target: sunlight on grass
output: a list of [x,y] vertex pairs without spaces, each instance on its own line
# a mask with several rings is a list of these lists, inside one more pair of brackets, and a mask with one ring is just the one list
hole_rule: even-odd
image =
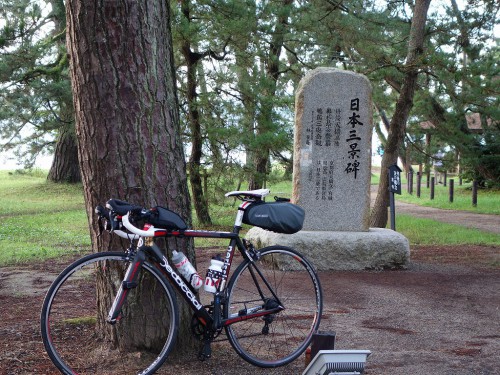
[[[86,223],[86,217],[80,213],[59,213],[52,215],[30,215],[28,220],[23,216],[18,216],[11,218],[0,218],[0,243],[4,244],[3,248],[5,252],[14,252],[16,258],[22,253],[26,253],[26,249],[37,249],[35,255],[49,255],[62,251],[75,251],[75,249],[90,249],[90,238]],[[78,220],[72,220],[75,216]]]
[[470,183],[465,183],[461,186],[457,183],[454,187],[453,202],[450,202],[450,192],[449,184],[446,186],[439,184],[435,186],[434,199],[430,199],[431,188],[427,188],[425,181],[422,181],[420,197],[417,197],[417,190],[415,185],[413,189],[413,194],[408,194],[406,184],[403,188],[402,195],[396,196],[396,200],[400,200],[406,202],[428,207],[432,207],[444,209],[469,211],[474,213],[493,214],[500,215],[500,190],[488,190],[478,189],[477,207],[472,205],[472,191]]
[[20,242],[14,243],[9,240],[4,241],[0,239],[0,248],[3,250],[0,253],[0,266],[12,265],[17,264],[36,262],[42,261],[48,259],[61,257],[61,255],[78,253],[83,255],[89,252],[89,247],[62,247],[52,246],[46,247],[27,242]]
[[51,213],[57,211],[65,211],[73,209],[80,209],[84,210],[84,201],[82,191],[82,186],[79,184],[56,184],[47,181],[45,177],[32,177],[28,175],[21,175],[9,173],[8,171],[0,171],[0,216],[9,215],[46,212]]
[[[490,190],[478,189],[478,203],[475,208],[472,204],[472,186],[471,182],[464,182],[460,186],[458,178],[454,177],[454,197],[453,202],[450,202],[450,185],[448,180],[447,186],[440,184],[435,185],[434,200],[430,200],[430,188],[427,188],[426,178],[422,179],[420,197],[417,197],[417,183],[415,178],[412,195],[408,193],[408,187],[404,172],[402,175],[402,195],[395,195],[396,199],[404,202],[416,204],[422,206],[453,210],[459,210],[468,211],[476,213],[500,215],[500,190]],[[376,174],[372,176],[372,186],[377,181]]]
[[279,182],[275,182],[268,185],[267,188],[271,190],[270,197],[272,198],[271,201],[273,200],[274,196],[277,196],[285,198],[291,198],[292,190],[292,182],[290,181],[283,181]]
[[[46,175],[39,173],[31,175],[0,171],[0,259],[0,265],[30,262],[59,257],[64,254],[81,253],[89,253],[91,248],[89,232],[81,184],[56,184],[47,182]],[[414,218],[404,215],[397,215],[397,229],[407,237],[411,244],[440,245],[444,244],[459,245],[463,244],[500,245],[500,236],[431,220]],[[500,191],[479,191],[478,208],[470,208],[470,190],[465,186],[455,188],[455,201],[452,205],[448,201],[447,189],[439,184],[436,189],[436,199],[431,201],[427,198],[428,190],[422,186],[422,197],[411,196],[405,192],[399,199],[425,205],[450,209],[468,209],[475,212],[486,212],[500,214]],[[221,199],[219,204],[211,203],[210,210],[213,226],[199,226],[193,210],[193,227],[199,229],[225,231],[232,231],[235,215],[240,202],[233,199]],[[291,198],[292,182],[276,180],[266,186],[272,191],[267,201],[273,201],[274,196]],[[196,238],[195,246],[205,248],[220,248],[223,253],[228,245],[228,239],[210,239]],[[251,227],[244,224],[242,235]],[[371,181],[378,181],[378,175],[374,174]]]
[[497,192],[478,192],[478,202],[477,206],[473,206],[471,192],[465,189],[461,189],[455,192],[453,202],[449,202],[449,193],[443,190],[445,189],[441,187],[436,189],[435,196],[433,200],[430,199],[430,193],[428,193],[428,189],[423,189],[420,199],[416,194],[411,195],[405,192],[401,196],[396,198],[398,200],[423,206],[430,207],[453,210],[460,210],[478,213],[500,215],[500,194]]
[[0,265],[23,263],[58,257],[66,253],[83,252],[89,252],[90,246],[90,240],[81,184],[55,184],[47,181],[46,176],[38,173],[34,175],[13,173],[8,171],[0,171],[0,249]]
[[418,245],[463,245],[467,244],[484,245],[500,245],[500,236],[496,234],[466,228],[456,225],[438,222],[430,219],[415,218],[408,215],[400,214],[396,216],[396,230],[408,238],[411,244]]

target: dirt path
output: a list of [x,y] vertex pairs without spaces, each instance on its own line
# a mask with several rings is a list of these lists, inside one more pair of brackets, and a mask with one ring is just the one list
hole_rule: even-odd
[[493,233],[500,234],[500,215],[479,214],[465,211],[447,210],[420,206],[403,202],[396,201],[396,213],[404,213],[416,217],[423,218],[427,218],[442,222],[449,223]]
[[[425,375],[429,374],[452,375],[500,375],[500,247],[488,246],[412,246],[410,268],[402,271],[322,272],[320,276],[324,293],[324,311],[320,330],[336,332],[336,349],[369,349],[372,353],[367,362],[366,375]],[[43,348],[39,332],[39,313],[45,291],[67,260],[17,267],[0,267],[0,375],[57,374]],[[217,345],[211,360],[204,362],[196,361],[196,352],[184,353],[182,358],[171,358],[158,374],[188,375],[192,374],[215,375],[252,373],[258,375],[278,374],[282,375],[301,374],[305,367],[303,356],[287,367],[274,370],[262,370],[247,364],[234,353],[226,342]],[[493,232],[500,233],[500,216],[433,209],[397,202],[395,209],[399,212]]]
[[[479,214],[467,211],[447,210],[421,206],[400,201],[396,198],[395,206],[396,214],[401,213],[410,215],[414,217],[432,219],[438,221],[480,230],[493,233],[500,234],[500,215]],[[375,200],[377,189],[377,185],[372,185],[371,190],[371,195],[372,205]]]
[[[464,249],[434,248],[413,248],[412,261],[408,271],[380,272],[338,273],[329,277],[336,279],[337,296],[332,299],[330,319],[323,320],[324,326],[330,325],[337,333],[338,348],[361,349],[370,349],[372,354],[368,361],[366,374],[449,374],[457,375],[498,374],[500,343],[500,272],[481,270],[454,263],[444,263],[444,258],[464,259]],[[491,255],[499,261],[499,249],[490,248]],[[475,255],[482,251],[477,248],[471,248],[467,250]],[[426,255],[431,257],[423,261]]]
[[[368,359],[365,375],[393,374],[408,375],[446,374],[453,375],[496,375],[500,366],[500,255],[499,247],[412,247],[412,259],[409,269],[404,271],[322,272],[320,276],[324,293],[324,311],[320,330],[336,332],[336,349],[368,349],[373,353]],[[46,263],[21,267],[0,267],[0,304],[1,308],[0,331],[0,375],[57,374],[44,351],[39,332],[39,314],[44,292],[63,264]],[[262,370],[247,364],[232,351],[227,343],[220,343],[215,347],[212,359],[202,363],[196,360],[196,352],[184,353],[181,359],[173,358],[161,368],[159,374],[189,375],[193,374],[213,375],[253,373],[257,375],[278,374],[301,374],[305,367],[303,356],[287,367],[274,370]]]

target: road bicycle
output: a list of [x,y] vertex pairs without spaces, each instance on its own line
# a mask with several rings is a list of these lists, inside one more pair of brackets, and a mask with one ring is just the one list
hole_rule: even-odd
[[[79,259],[66,268],[55,280],[46,294],[41,313],[41,333],[46,350],[53,363],[64,374],[152,374],[160,368],[173,348],[181,326],[177,295],[192,309],[191,332],[200,342],[199,359],[206,359],[212,355],[212,342],[221,340],[223,331],[235,351],[244,359],[255,366],[271,368],[285,365],[297,359],[306,349],[319,326],[322,310],[322,293],[319,278],[312,264],[296,250],[281,246],[273,246],[257,249],[239,234],[246,216],[251,207],[281,209],[280,203],[266,203],[263,198],[270,193],[268,189],[247,191],[233,191],[225,195],[241,199],[232,232],[187,229],[185,223],[179,215],[162,207],[147,209],[114,199],[107,201],[106,208],[99,206],[96,210],[103,228],[128,240],[131,244],[125,252],[98,252]],[[197,292],[177,271],[154,240],[163,237],[197,237],[225,239],[229,240],[219,281],[215,293]],[[255,218],[258,225],[266,226]]]

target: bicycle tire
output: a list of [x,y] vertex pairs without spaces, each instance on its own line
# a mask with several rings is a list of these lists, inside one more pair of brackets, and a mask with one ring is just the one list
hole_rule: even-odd
[[[143,263],[137,287],[130,289],[122,311],[122,318],[114,325],[106,323],[105,319],[129,262],[125,254],[114,252],[103,252],[89,255],[76,261],[69,266],[58,276],[49,289],[44,300],[41,313],[41,334],[45,348],[51,360],[62,374],[152,374],[162,365],[173,347],[177,335],[179,323],[179,313],[175,294],[171,286],[162,273],[147,262]],[[155,301],[146,305],[141,301]]]
[[[282,366],[291,362],[301,355],[309,345],[313,334],[319,327],[322,310],[322,291],[318,276],[309,261],[294,249],[278,246],[272,246],[259,250],[258,255],[258,260],[254,262],[246,260],[239,265],[228,283],[227,302],[224,308],[224,314],[227,319],[245,315],[247,311],[256,312],[265,302],[262,298],[252,277],[251,272],[257,267],[275,291],[284,309],[278,313],[271,315],[273,321],[266,324],[266,316],[248,319],[226,326],[226,334],[235,351],[244,359],[253,365],[270,368]],[[272,298],[269,289],[263,286],[263,282],[259,276],[259,284],[266,298]]]

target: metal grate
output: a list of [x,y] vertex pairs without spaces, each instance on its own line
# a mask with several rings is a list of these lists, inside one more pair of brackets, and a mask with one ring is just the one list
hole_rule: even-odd
[[369,350],[320,350],[304,371],[302,375],[359,375],[364,372],[366,360],[371,353]]
[[326,370],[318,375],[359,375],[363,373],[364,369],[364,362],[331,362],[325,364]]
[[328,371],[332,372],[357,372],[361,373],[365,370],[364,369],[365,362],[341,362],[337,363],[326,363],[326,366],[327,372],[324,373],[329,375]]

